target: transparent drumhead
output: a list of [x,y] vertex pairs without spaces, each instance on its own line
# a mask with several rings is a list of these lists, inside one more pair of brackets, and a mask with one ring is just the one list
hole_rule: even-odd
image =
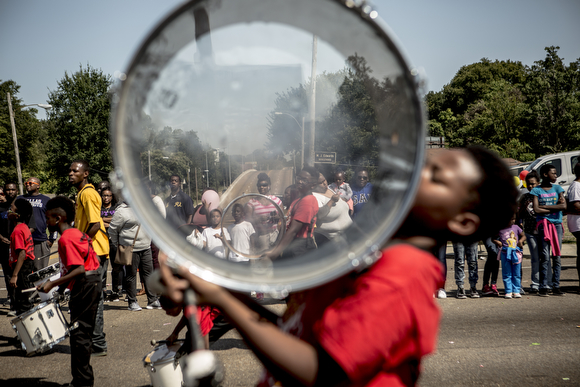
[[[220,0],[194,1],[180,7],[153,30],[135,56],[117,98],[112,134],[117,184],[156,243],[177,264],[185,264],[203,278],[235,290],[280,293],[312,287],[375,262],[380,246],[394,233],[405,216],[414,195],[423,158],[424,136],[422,105],[411,73],[385,26],[378,22],[375,12],[363,2],[323,0]],[[242,240],[223,240],[224,257],[208,253],[218,239],[211,232],[244,222],[254,227],[247,236],[248,250],[235,253],[249,260],[229,259],[228,252]],[[232,211],[236,201],[244,211],[243,220],[235,219]],[[166,216],[152,202],[153,195],[163,200]],[[215,208],[221,213],[220,226],[215,225]],[[249,212],[251,199],[261,203]]]

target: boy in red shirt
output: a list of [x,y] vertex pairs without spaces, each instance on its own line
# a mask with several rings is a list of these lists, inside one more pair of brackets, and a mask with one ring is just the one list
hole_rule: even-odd
[[49,281],[38,287],[40,291],[48,292],[56,286],[63,290],[67,287],[71,289],[71,297],[69,303],[71,314],[71,325],[78,321],[79,327],[71,331],[70,341],[71,349],[71,371],[73,378],[70,386],[94,386],[93,370],[90,364],[92,337],[98,304],[102,289],[101,278],[98,271],[99,265],[98,258],[92,246],[92,241],[88,235],[71,226],[71,222],[75,219],[75,204],[70,200],[62,196],[58,196],[47,202],[46,209],[47,226],[51,232],[58,231],[61,235],[57,245],[61,263],[61,277],[54,281]]
[[184,288],[191,286],[198,295],[198,303],[217,306],[232,323],[267,369],[259,385],[415,386],[419,378],[421,359],[435,350],[440,312],[433,295],[442,282],[440,262],[428,252],[448,240],[471,242],[493,234],[507,225],[516,207],[517,191],[510,173],[498,157],[483,148],[470,148],[440,152],[427,161],[421,173],[420,183],[414,204],[404,222],[391,241],[384,245],[381,258],[366,270],[350,273],[327,284],[292,295],[280,326],[260,318],[269,316],[267,311],[256,313],[256,307],[250,308],[227,290],[198,278],[183,266],[177,271],[186,281],[172,277],[167,266],[161,265],[167,295],[177,302],[181,302]]
[[22,291],[33,286],[28,280],[28,275],[31,274],[34,268],[34,244],[30,230],[27,224],[31,217],[33,209],[30,203],[24,199],[16,199],[12,204],[8,214],[9,219],[16,225],[10,237],[10,249],[9,264],[13,272],[9,284],[14,290],[15,309],[17,316],[29,310],[33,307],[33,303],[29,299],[29,293],[22,293]]

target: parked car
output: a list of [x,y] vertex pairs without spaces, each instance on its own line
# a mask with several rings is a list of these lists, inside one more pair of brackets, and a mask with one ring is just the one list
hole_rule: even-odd
[[[576,178],[573,171],[575,165],[578,163],[580,155],[580,150],[546,155],[538,158],[529,165],[525,170],[530,171],[535,170],[539,173],[542,166],[549,164],[553,165],[556,168],[558,176],[557,184],[561,185],[565,193],[570,185]],[[527,189],[522,187],[521,192],[527,192]]]
[[520,163],[516,165],[510,166],[509,168],[513,176],[519,176],[521,172],[525,169],[530,165],[530,162],[523,162],[525,163]]

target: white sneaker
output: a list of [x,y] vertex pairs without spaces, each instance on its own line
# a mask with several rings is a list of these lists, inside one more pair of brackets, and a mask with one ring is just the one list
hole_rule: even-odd
[[512,299],[512,293],[506,293],[504,297],[506,299]]
[[438,289],[437,294],[437,298],[442,299],[446,299],[447,297],[445,290],[443,288],[439,288],[441,289]]
[[522,295],[519,293],[514,293],[513,296],[515,298],[522,298]]

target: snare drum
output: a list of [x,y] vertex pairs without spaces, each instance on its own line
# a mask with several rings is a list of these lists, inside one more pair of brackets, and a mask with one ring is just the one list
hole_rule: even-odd
[[183,384],[183,378],[181,368],[179,361],[174,358],[182,343],[176,343],[169,346],[163,344],[158,346],[143,359],[144,366],[147,368],[151,381],[152,387],[181,387]]
[[54,303],[49,301],[40,304],[28,311],[20,315],[11,321],[13,328],[16,331],[21,342],[22,347],[26,352],[27,356],[44,352],[65,339],[69,334],[71,330],[62,313],[58,303]]
[[[46,267],[33,273],[29,274],[28,280],[33,283],[35,287],[40,285],[49,280],[53,281],[60,278],[60,263],[56,263]],[[56,286],[47,293],[39,292],[39,296],[42,302],[48,301],[52,299],[56,291],[58,291],[58,286]]]

